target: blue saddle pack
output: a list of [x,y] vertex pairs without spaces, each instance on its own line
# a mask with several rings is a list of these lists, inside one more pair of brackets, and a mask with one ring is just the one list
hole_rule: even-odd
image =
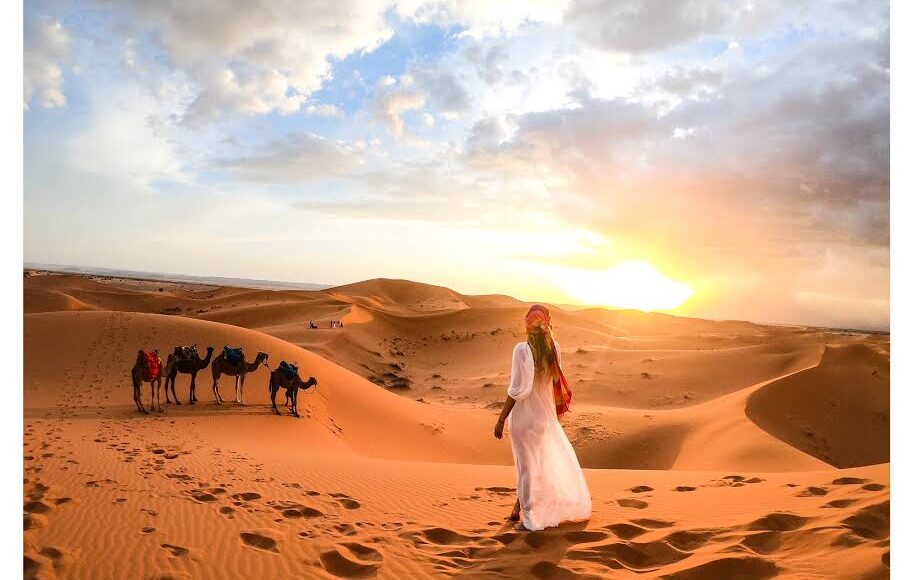
[[230,365],[236,365],[243,361],[243,355],[242,348],[231,348],[226,345],[223,349],[224,357]]
[[287,362],[283,360],[279,363],[278,368],[289,380],[297,376],[298,376],[298,366]]

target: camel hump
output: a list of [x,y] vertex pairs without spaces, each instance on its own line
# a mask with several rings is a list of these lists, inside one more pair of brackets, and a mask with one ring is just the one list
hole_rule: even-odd
[[223,346],[223,355],[225,359],[228,363],[232,365],[236,365],[243,361],[244,357],[242,348],[238,347],[234,348],[227,346]]
[[278,371],[283,374],[286,378],[291,379],[299,375],[299,371],[298,366],[294,364],[288,362],[283,359],[279,364],[277,368]]
[[183,359],[189,359],[196,358],[198,353],[196,344],[188,346],[179,346],[175,347],[174,354],[176,358]]

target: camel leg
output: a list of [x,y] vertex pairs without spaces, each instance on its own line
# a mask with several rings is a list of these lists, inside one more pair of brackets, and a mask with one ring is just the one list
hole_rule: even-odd
[[[195,383],[196,371],[191,374],[191,379],[189,391],[190,393],[189,398],[192,400],[195,387]],[[181,404],[176,395],[174,391],[174,387],[172,384],[172,394],[174,395],[175,403],[179,406]]]
[[242,405],[244,405],[243,396],[243,392],[245,379],[246,377],[246,373],[239,376],[240,398],[236,401]]
[[155,411],[155,400],[154,396],[155,396],[154,382],[150,380],[150,411]]
[[[176,377],[172,380],[171,387],[171,393],[174,399],[176,406],[181,404],[176,394],[175,385],[176,381]],[[191,385],[193,385],[193,381],[195,377],[195,373],[191,380]],[[166,397],[168,392],[166,388]]]
[[276,406],[276,395],[278,391],[279,387],[278,383],[271,378],[270,383],[270,395],[271,399],[272,407],[274,411],[277,415],[281,415],[281,414]]
[[296,418],[300,418],[297,407],[297,399],[298,389],[294,388],[291,395],[292,405],[292,413]]
[[[164,412],[164,408],[161,402],[162,381],[160,377],[156,382],[156,395],[159,412]],[[167,396],[167,390],[166,393]]]
[[217,374],[214,378],[213,386],[212,388],[216,404],[222,404],[222,400],[218,389],[218,385],[219,377]]
[[141,400],[141,385],[136,385],[135,383],[134,388],[134,400],[137,406],[138,410],[142,413],[147,413],[147,412],[142,405]]

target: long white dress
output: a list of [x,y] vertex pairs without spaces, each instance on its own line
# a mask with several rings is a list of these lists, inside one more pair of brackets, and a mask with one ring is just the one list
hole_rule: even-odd
[[[538,530],[557,525],[563,521],[589,519],[592,511],[592,501],[586,482],[575,453],[556,415],[552,383],[548,375],[536,377],[532,353],[527,342],[516,344],[513,352],[512,375],[508,393],[516,402],[508,418],[507,425],[517,473],[517,490],[525,527],[530,530]],[[556,348],[560,362],[560,348],[556,342]]]

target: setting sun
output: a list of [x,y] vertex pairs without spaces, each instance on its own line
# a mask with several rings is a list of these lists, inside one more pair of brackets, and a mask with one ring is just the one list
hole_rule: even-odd
[[652,265],[646,262],[637,260],[629,260],[617,264],[604,271],[591,271],[575,270],[567,276],[567,291],[575,299],[585,304],[637,309],[645,311],[662,310],[671,310],[679,307],[693,295],[693,290],[686,283],[670,279]]

